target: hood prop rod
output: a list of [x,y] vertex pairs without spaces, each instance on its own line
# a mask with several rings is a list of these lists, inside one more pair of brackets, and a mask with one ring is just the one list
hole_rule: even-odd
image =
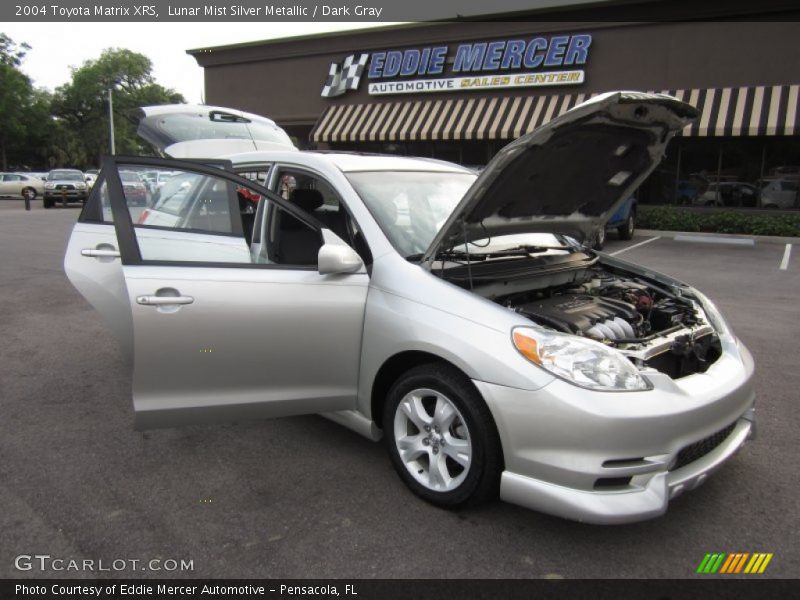
[[462,217],[461,221],[463,238],[464,238],[465,250],[467,261],[467,271],[468,275],[469,287],[470,291],[473,291],[473,279],[471,267],[471,263],[469,247],[465,221]]

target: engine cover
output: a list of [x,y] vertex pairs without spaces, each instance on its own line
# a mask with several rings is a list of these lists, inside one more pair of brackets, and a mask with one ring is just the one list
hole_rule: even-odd
[[637,337],[633,325],[641,321],[641,316],[633,305],[618,300],[594,296],[575,294],[563,294],[518,305],[515,307],[519,312],[539,323],[567,333],[582,334],[595,339],[608,339],[613,340]]

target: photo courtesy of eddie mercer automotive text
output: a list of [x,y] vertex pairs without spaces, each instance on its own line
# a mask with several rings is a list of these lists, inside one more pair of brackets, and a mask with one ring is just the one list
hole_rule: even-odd
[[318,413],[375,441],[382,440],[399,478],[421,499],[446,508],[472,505],[495,498],[561,517],[597,524],[625,523],[661,516],[673,498],[700,485],[755,434],[754,360],[715,305],[699,290],[667,275],[591,249],[591,240],[661,162],[672,138],[698,118],[698,109],[667,94],[619,90],[596,95],[505,146],[480,170],[429,158],[297,149],[287,133],[268,118],[228,108],[185,104],[142,107],[136,112],[139,136],[155,147],[161,157],[108,156],[69,240],[63,264],[68,278],[112,329],[133,369],[132,395],[137,429]]

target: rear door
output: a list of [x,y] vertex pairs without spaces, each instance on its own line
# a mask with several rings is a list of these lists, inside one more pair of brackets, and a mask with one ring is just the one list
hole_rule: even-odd
[[[322,242],[319,222],[248,179],[209,166],[183,161],[137,158],[111,158],[103,165],[105,195],[98,195],[94,216],[105,219],[97,228],[113,223],[113,245],[120,257],[91,252],[79,254],[90,266],[67,271],[84,295],[102,297],[102,284],[110,278],[104,267],[116,261],[124,288],[124,298],[112,287],[116,313],[127,310],[134,364],[133,391],[137,428],[354,409],[368,278],[366,271],[344,275],[319,275],[315,259]],[[119,172],[145,170],[159,170],[191,182],[189,186],[173,186],[185,196],[172,204],[180,211],[169,219],[151,221],[146,208],[131,207],[120,181]],[[251,240],[241,221],[255,198],[281,214],[282,231],[274,252],[251,252]],[[78,245],[71,242],[67,264],[77,261]]]

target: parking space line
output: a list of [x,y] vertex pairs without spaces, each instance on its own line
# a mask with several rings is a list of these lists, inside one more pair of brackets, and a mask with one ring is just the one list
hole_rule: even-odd
[[651,238],[641,242],[616,251],[609,254],[610,256],[614,256],[649,243],[661,238],[661,236],[655,236]]
[[787,243],[783,255],[780,265],[779,270],[787,270],[792,248],[792,244]]
[[755,240],[751,238],[737,238],[717,236],[712,236],[696,235],[676,235],[673,239],[680,242],[693,242],[702,243],[721,244],[740,245],[755,246]]

